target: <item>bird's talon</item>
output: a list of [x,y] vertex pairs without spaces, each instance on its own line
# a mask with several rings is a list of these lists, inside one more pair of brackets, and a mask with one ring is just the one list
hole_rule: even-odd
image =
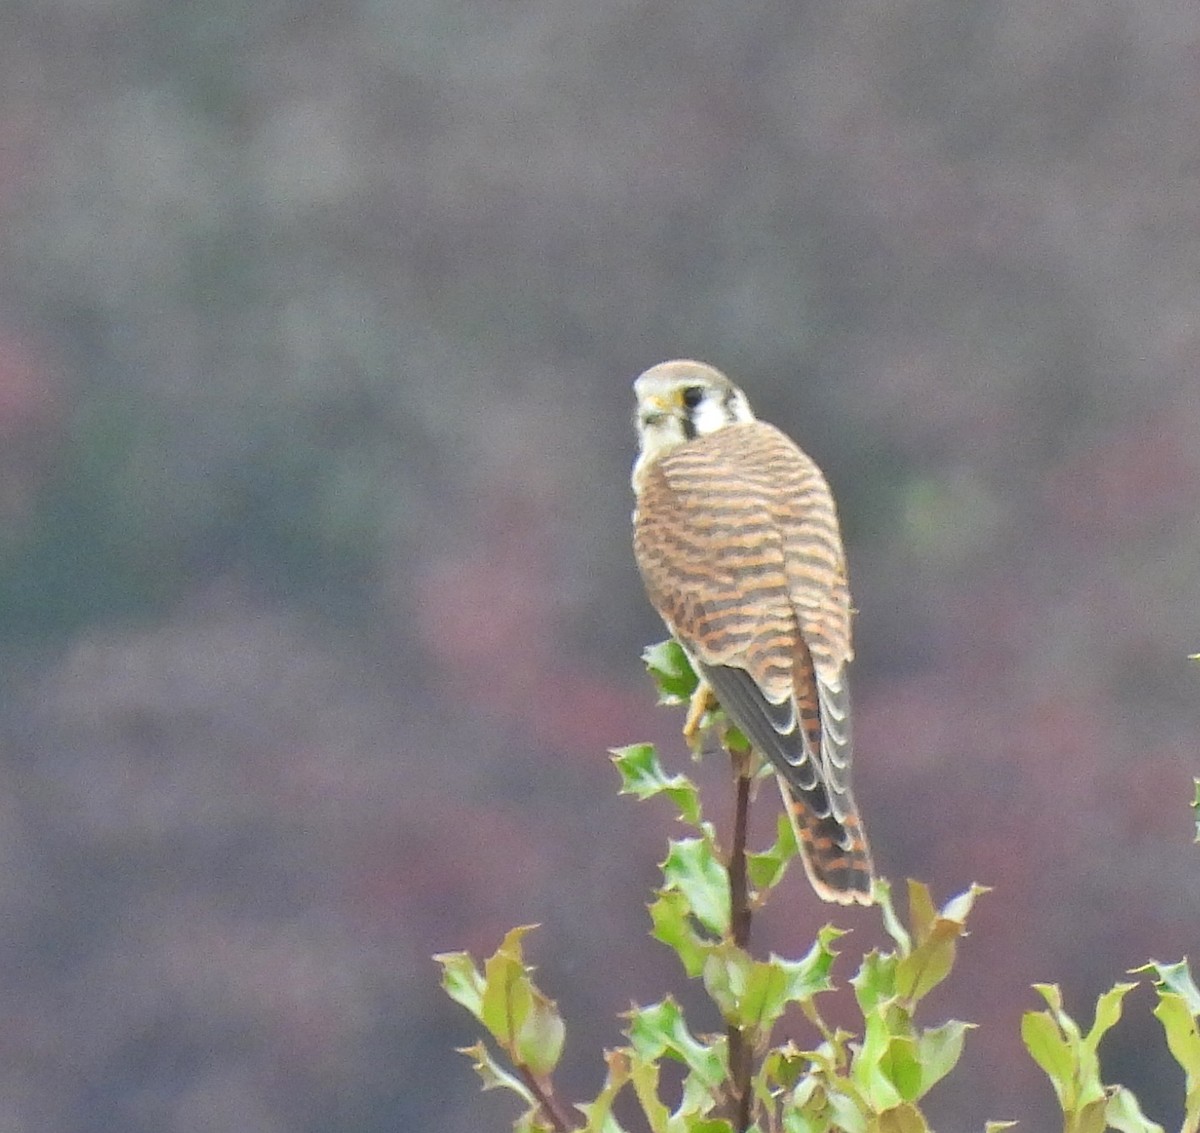
[[716,701],[708,685],[701,682],[694,691],[690,699],[688,713],[682,731],[689,748],[695,748],[699,734],[704,725],[704,718],[711,709],[716,707]]

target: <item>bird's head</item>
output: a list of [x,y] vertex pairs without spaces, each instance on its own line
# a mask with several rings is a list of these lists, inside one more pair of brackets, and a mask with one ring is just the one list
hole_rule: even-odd
[[635,421],[639,442],[639,456],[634,472],[635,484],[640,470],[675,447],[730,425],[756,420],[743,392],[721,372],[706,364],[691,360],[674,360],[661,363],[645,371],[635,381],[636,414]]

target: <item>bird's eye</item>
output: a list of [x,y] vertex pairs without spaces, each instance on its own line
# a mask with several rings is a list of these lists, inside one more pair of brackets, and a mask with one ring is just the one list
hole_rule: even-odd
[[691,410],[695,409],[701,402],[704,396],[704,391],[703,387],[697,386],[690,386],[684,388],[681,395],[683,405],[686,409]]

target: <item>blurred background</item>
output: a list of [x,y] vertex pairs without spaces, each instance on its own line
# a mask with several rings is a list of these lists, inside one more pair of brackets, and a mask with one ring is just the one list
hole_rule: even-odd
[[[665,807],[619,799],[606,747],[650,738],[684,768],[678,711],[657,709],[637,655],[663,632],[642,594],[629,549],[632,378],[651,363],[683,354],[718,364],[821,462],[839,495],[857,608],[858,791],[884,874],[925,878],[942,900],[974,881],[993,886],[929,1017],[975,1020],[960,1070],[930,1098],[939,1130],[980,1130],[988,1117],[1051,1128],[1051,1090],[1019,1045],[1019,1014],[1038,1005],[1030,981],[1061,981],[1073,1012],[1150,955],[1167,962],[1200,945],[1200,861],[1187,804],[1197,760],[1200,551],[1200,7],[1175,0],[691,0],[7,0],[0,15],[0,1121],[2,1133],[364,1133],[506,1129],[516,1110],[507,1098],[480,1095],[461,1046],[476,1030],[438,990],[435,950],[492,950],[508,926],[536,920],[539,979],[569,1018],[564,1094],[594,1090],[628,1002],[685,990],[673,956],[648,940],[644,907],[672,824]],[[1106,1047],[1106,1074],[1138,1091],[1152,1117],[1177,1122],[1183,1090],[1141,989]],[[828,918],[854,930],[848,950],[877,939],[876,914],[821,907],[797,876],[755,931],[761,949],[801,950]],[[718,823],[727,815],[726,769],[714,758],[700,767]]]

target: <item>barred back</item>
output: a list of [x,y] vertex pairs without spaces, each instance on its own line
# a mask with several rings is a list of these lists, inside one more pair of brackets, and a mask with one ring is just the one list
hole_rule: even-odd
[[813,886],[825,899],[870,901],[871,858],[849,787],[850,725],[846,668],[852,657],[849,590],[835,504],[818,466],[778,429],[762,421],[731,424],[672,449],[639,477],[634,539],[635,555],[651,600],[697,665],[729,715],[779,773]]

